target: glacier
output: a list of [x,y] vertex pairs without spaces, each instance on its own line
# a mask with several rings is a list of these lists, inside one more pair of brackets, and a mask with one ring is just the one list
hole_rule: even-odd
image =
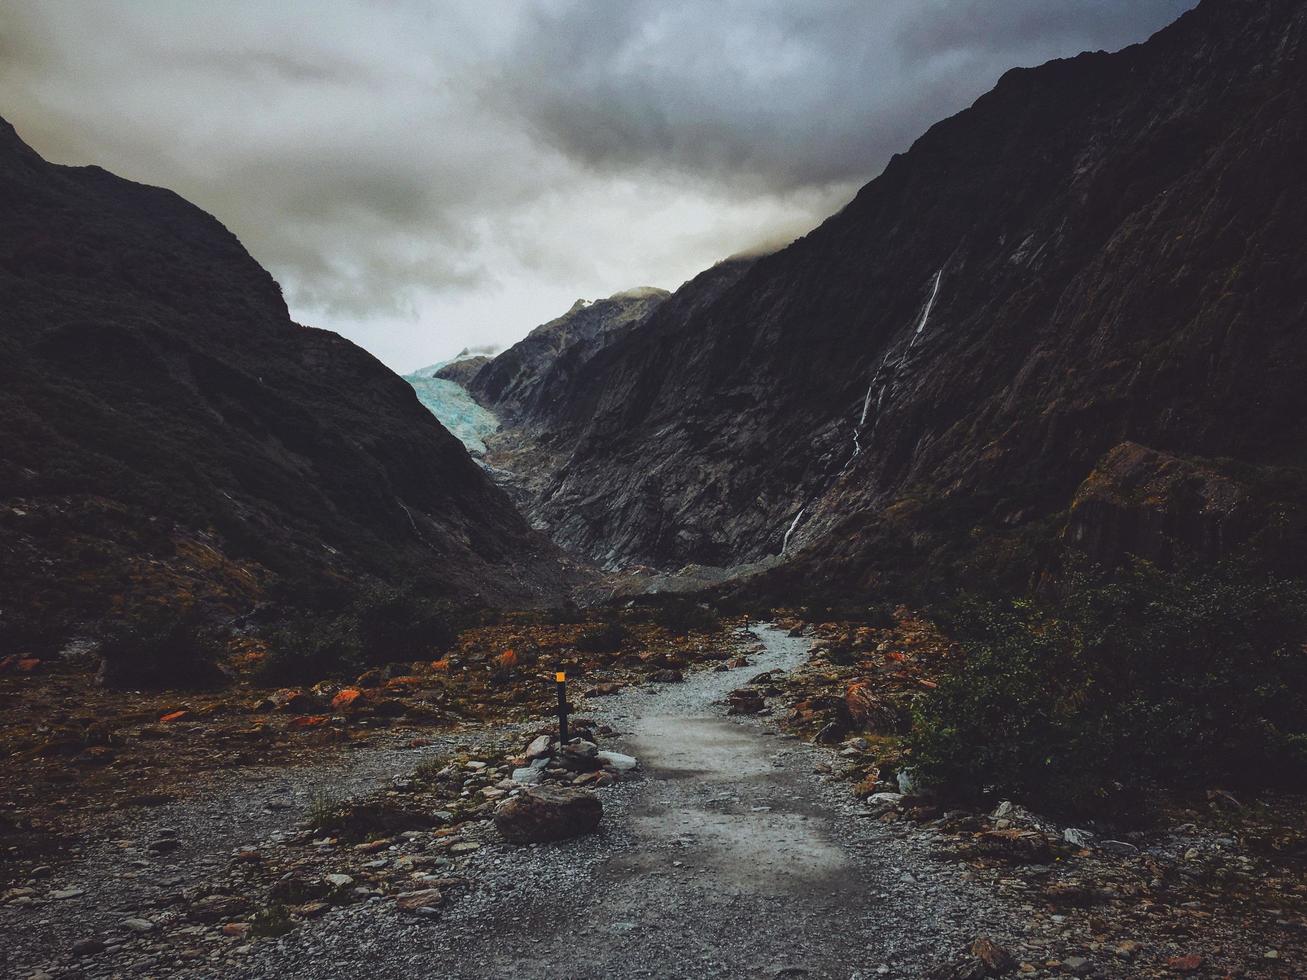
[[485,439],[499,429],[499,421],[493,413],[477,403],[463,387],[455,382],[430,376],[424,373],[444,365],[437,365],[403,377],[414,388],[420,402],[454,435],[461,441],[472,455],[480,457],[486,452]]

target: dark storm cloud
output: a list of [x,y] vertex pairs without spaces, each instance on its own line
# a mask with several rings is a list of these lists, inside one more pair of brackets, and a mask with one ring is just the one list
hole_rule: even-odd
[[543,140],[597,169],[668,166],[729,181],[760,179],[768,187],[787,188],[871,177],[891,153],[904,149],[933,122],[964,107],[1008,69],[1090,49],[1115,48],[1142,39],[1193,4],[1184,0],[880,0],[807,0],[756,0],[715,4],[710,15],[694,0],[640,0],[617,4],[569,4],[529,12],[499,89],[502,107],[516,110]]
[[287,2],[171,0],[47,0],[0,6],[0,110],[44,155],[63,163],[97,163],[132,178],[171,187],[220,217],[283,282],[297,316],[351,335],[397,368],[426,363],[477,342],[506,342],[563,310],[579,295],[598,296],[643,283],[670,287],[724,255],[802,233],[836,208],[935,121],[966,106],[1010,67],[1141,40],[1192,4],[1187,0],[687,0],[445,2],[344,0]]

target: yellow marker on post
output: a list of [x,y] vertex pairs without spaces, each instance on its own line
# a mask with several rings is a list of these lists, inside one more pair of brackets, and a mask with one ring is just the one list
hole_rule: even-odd
[[559,733],[560,746],[568,742],[568,726],[567,721],[569,709],[566,697],[566,672],[560,668],[555,671],[555,675],[558,703]]

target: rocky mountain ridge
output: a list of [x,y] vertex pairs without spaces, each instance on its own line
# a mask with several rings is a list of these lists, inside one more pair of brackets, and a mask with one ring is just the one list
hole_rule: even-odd
[[528,603],[559,592],[564,575],[557,550],[531,530],[460,445],[418,402],[411,388],[364,351],[333,333],[292,323],[278,285],[218,221],[169,191],[135,184],[94,167],[61,167],[46,162],[0,121],[0,429],[0,574],[5,594],[29,597],[27,611],[4,609],[5,627],[17,615],[71,623],[113,614],[132,602],[213,600],[234,610],[248,608],[279,580],[302,597],[324,586],[423,578],[435,592],[455,598]]
[[[1134,459],[1135,480],[1149,483],[1163,459],[1240,483],[1279,558],[1293,561],[1285,541],[1301,541],[1304,444],[1307,284],[1302,265],[1307,197],[1302,184],[1307,6],[1298,0],[1208,0],[1142,45],[1011,71],[971,108],[933,127],[824,225],[776,254],[694,279],[559,384],[539,383],[523,429],[553,454],[528,510],[561,544],[605,565],[733,565],[787,553],[795,580],[861,590],[898,568],[972,570],[1027,577],[1068,539],[1068,512],[1090,492],[1085,481],[1123,475],[1113,454]],[[1169,492],[1135,502],[1158,516],[1115,521],[1115,530],[1082,526],[1094,510],[1077,504],[1076,540],[1099,544],[1097,558],[1140,549],[1139,529],[1166,526],[1172,552],[1237,547],[1259,528],[1200,508],[1233,496],[1190,493],[1188,480],[1152,481]]]

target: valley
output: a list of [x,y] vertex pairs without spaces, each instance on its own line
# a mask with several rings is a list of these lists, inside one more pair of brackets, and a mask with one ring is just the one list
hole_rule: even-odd
[[[933,124],[800,237],[726,257],[672,288],[630,284],[530,324],[490,324],[509,276],[468,257],[493,238],[507,269],[596,271],[615,255],[545,254],[518,213],[494,226],[499,199],[518,200],[461,158],[456,204],[360,268],[309,261],[313,180],[347,173],[356,146],[299,171],[293,213],[304,221],[284,288],[218,218],[163,187],[46,159],[0,118],[0,973],[26,980],[121,977],[1295,977],[1307,974],[1307,4],[1303,0],[1202,0],[1144,42],[1011,69],[969,106]],[[514,143],[552,184],[547,241],[567,222],[602,224],[605,202],[713,181],[723,163],[660,180],[619,182],[574,214],[557,174],[568,141],[539,120]],[[459,355],[399,375],[371,353],[406,302],[460,295],[469,325],[443,325]],[[296,320],[306,265],[339,286],[376,276],[370,349]],[[438,194],[428,173],[344,183],[395,221]],[[700,210],[660,214],[662,260],[704,236]],[[330,87],[335,67],[260,60],[259,75]],[[376,300],[397,269],[434,277],[391,308]],[[478,215],[434,255],[418,247],[465,209]],[[618,159],[600,145],[583,167],[596,180]]]

